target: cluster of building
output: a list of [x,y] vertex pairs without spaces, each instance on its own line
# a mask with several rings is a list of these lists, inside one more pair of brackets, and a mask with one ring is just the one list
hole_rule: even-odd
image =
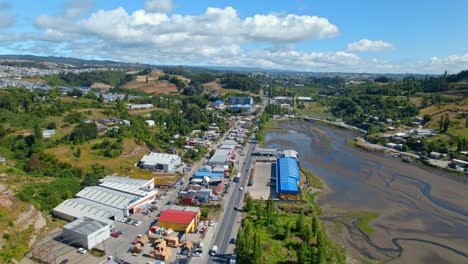
[[[104,69],[93,68],[75,69],[53,68],[49,68],[43,69],[28,67],[21,67],[4,65],[0,65],[0,78],[7,77],[15,77],[19,78],[22,77],[29,77],[49,75],[59,74],[72,73],[78,74],[84,72],[88,72],[100,70]],[[105,70],[111,70],[106,68]]]
[[45,83],[33,82],[22,81],[18,79],[0,79],[0,90],[1,88],[14,87],[25,88],[29,90],[37,90],[35,89],[42,90],[50,90],[50,87],[46,84]]

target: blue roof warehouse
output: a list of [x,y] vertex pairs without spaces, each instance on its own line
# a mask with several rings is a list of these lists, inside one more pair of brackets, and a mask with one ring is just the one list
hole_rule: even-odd
[[296,158],[290,157],[281,157],[276,160],[276,191],[279,195],[281,199],[293,199],[295,200],[300,198],[299,195],[300,193],[298,185],[300,180],[300,173],[298,163]]

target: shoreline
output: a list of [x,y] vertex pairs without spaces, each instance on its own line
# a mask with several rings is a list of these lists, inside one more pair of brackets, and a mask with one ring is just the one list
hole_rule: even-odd
[[[279,130],[267,131],[275,137],[265,137],[265,142],[271,147],[286,146],[296,148],[304,155],[300,165],[313,172],[325,184],[325,188],[315,196],[314,202],[323,210],[321,218],[332,239],[346,248],[346,254],[351,258],[349,262],[364,262],[372,260],[421,263],[421,259],[435,253],[427,250],[434,247],[438,257],[450,262],[466,261],[462,247],[466,231],[459,233],[459,239],[446,239],[457,231],[443,231],[443,223],[449,220],[456,226],[461,224],[458,219],[466,218],[466,211],[455,209],[465,207],[461,204],[468,200],[468,196],[462,191],[466,189],[466,180],[461,177],[446,177],[449,173],[418,164],[407,164],[387,156],[349,145],[345,137],[352,135],[348,130],[337,129],[317,122],[317,127],[308,122],[287,121]],[[343,198],[357,191],[352,189],[348,191],[342,187],[335,189],[337,183],[327,182],[338,173],[346,176],[350,182],[356,182],[373,191],[369,193],[364,192],[352,199],[359,199],[357,203],[350,203],[349,199]],[[388,175],[375,168],[376,164],[394,172]],[[361,225],[370,228],[374,234],[365,233],[358,225],[361,221]],[[344,162],[351,156],[351,163],[335,165],[336,161]],[[368,218],[373,213],[377,213],[378,217],[372,218],[367,222],[361,218]],[[415,219],[404,217],[407,213],[414,214]],[[306,148],[311,144],[318,152]],[[400,192],[405,195],[401,198],[394,197]],[[433,206],[440,207],[434,212]],[[402,200],[395,204],[394,199]],[[369,196],[374,191],[376,196]],[[357,163],[352,160],[361,159]],[[400,223],[399,216],[403,217]],[[305,140],[315,143],[303,142]],[[421,247],[419,251],[413,250]]]

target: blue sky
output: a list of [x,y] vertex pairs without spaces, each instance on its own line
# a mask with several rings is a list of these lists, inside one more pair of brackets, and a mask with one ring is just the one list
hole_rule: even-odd
[[103,59],[160,64],[239,66],[310,71],[372,72],[409,73],[440,73],[444,71],[455,72],[468,68],[468,15],[468,1],[463,0],[389,1],[365,0],[356,1],[340,0],[291,0],[287,1],[247,0],[139,0],[74,0],[68,1],[50,0],[36,1],[26,0],[0,1],[0,54],[26,54],[68,56],[93,59]]

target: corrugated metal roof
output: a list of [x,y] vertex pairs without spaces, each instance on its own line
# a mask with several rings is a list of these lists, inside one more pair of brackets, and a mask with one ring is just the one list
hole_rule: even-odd
[[203,171],[199,171],[194,174],[193,178],[202,178],[206,176],[211,178],[214,177],[221,177],[225,174],[222,172],[215,172]]
[[80,218],[85,216],[90,218],[97,219],[108,219],[114,217],[117,219],[121,219],[124,215],[124,211],[119,209],[95,202],[81,198],[73,198],[64,201],[59,205],[53,209],[53,211],[64,214],[69,215],[75,218]]
[[104,182],[109,182],[123,184],[135,186],[142,187],[146,185],[152,181],[153,180],[148,180],[136,179],[127,177],[115,176],[107,176],[101,180],[99,181]]
[[207,164],[212,165],[222,165],[227,163],[229,159],[229,157],[231,150],[229,149],[217,149],[215,153],[208,162]]
[[195,217],[196,216],[196,212],[189,211],[171,210],[170,209],[162,212],[158,220],[158,222],[163,222],[176,223],[183,224],[187,225],[190,224]]
[[171,154],[157,153],[152,152],[148,155],[144,155],[140,161],[142,164],[150,166],[154,166],[158,164],[170,164],[174,162],[180,162],[181,159],[180,156]]
[[277,158],[276,165],[276,189],[277,193],[281,193],[298,194],[299,192],[298,185],[297,185],[300,179],[300,174],[298,164],[296,158],[287,157]]
[[196,212],[200,211],[200,209],[199,207],[187,206],[169,205],[171,206],[167,206],[166,208],[171,210],[186,211]]
[[77,219],[74,221],[62,227],[65,229],[67,229],[87,236],[99,230],[109,224],[99,221],[96,220],[91,218],[84,217],[82,218]]
[[98,186],[90,186],[92,187],[87,187],[82,190],[76,194],[76,197],[82,198],[100,203],[120,209],[125,209],[127,205],[128,205],[132,202],[141,198],[140,196],[133,195],[121,192]]
[[142,197],[156,192],[158,191],[150,188],[143,188],[138,186],[134,186],[125,184],[110,182],[103,182],[99,185],[101,186],[112,189],[118,191],[135,195],[142,196]]

